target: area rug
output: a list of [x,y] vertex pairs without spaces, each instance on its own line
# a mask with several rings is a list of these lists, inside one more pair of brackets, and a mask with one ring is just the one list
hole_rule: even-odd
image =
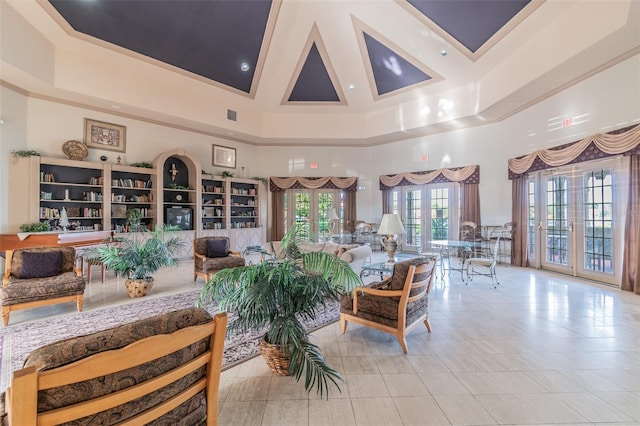
[[[10,383],[11,372],[21,368],[26,357],[34,350],[40,347],[66,338],[93,333],[131,322],[167,312],[194,306],[200,291],[196,290],[168,296],[142,300],[138,302],[60,316],[41,321],[6,327],[0,331],[0,339],[2,351],[0,391],[5,389]],[[257,355],[259,351],[259,342],[264,333],[263,329],[242,333],[227,334],[225,343],[223,363],[223,370]],[[312,331],[336,321],[339,317],[339,303],[330,300],[325,307],[319,305],[316,320],[305,322],[306,329]],[[212,314],[217,313],[217,306],[212,303],[204,307]],[[229,321],[233,321],[233,314],[229,314]]]

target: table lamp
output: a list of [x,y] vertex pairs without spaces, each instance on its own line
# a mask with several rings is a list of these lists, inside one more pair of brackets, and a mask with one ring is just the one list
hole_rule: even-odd
[[330,234],[335,234],[336,220],[339,220],[339,216],[338,216],[335,208],[332,208],[327,211],[326,218],[328,220],[328,224],[330,232]]
[[394,256],[397,249],[397,242],[394,236],[404,234],[405,230],[401,221],[397,214],[384,214],[377,232],[380,235],[384,235],[381,240],[389,257],[388,264],[396,263],[395,262]]

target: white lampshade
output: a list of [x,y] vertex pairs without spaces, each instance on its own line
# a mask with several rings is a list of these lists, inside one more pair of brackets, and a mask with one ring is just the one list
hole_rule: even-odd
[[332,208],[328,210],[326,214],[326,219],[331,220],[335,220],[339,219],[339,216],[338,216],[335,208]]
[[404,234],[405,230],[401,221],[397,214],[384,214],[377,232],[380,235],[396,235]]

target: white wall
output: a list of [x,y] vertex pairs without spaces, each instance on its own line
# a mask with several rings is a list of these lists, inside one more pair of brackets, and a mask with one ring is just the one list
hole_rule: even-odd
[[[211,167],[211,147],[214,143],[237,148],[237,177],[245,166],[245,177],[268,176],[359,176],[359,186],[366,188],[357,195],[359,220],[378,221],[381,215],[381,197],[377,178],[383,174],[479,164],[481,172],[480,192],[483,223],[503,223],[511,219],[511,184],[507,177],[507,159],[536,150],[578,140],[588,135],[640,123],[640,56],[635,56],[555,95],[502,122],[372,147],[259,147],[163,126],[26,96],[0,86],[0,116],[4,121],[0,130],[0,232],[16,231],[7,229],[8,193],[6,173],[11,150],[36,149],[44,155],[62,157],[61,145],[69,139],[83,140],[83,118],[91,118],[127,126],[126,153],[122,154],[123,162],[151,161],[158,153],[178,147],[184,148],[199,159],[203,169],[219,174],[224,169]],[[88,160],[97,161],[101,155],[108,155],[108,162],[115,162],[118,153],[91,149]],[[583,121],[568,128],[561,128],[562,118],[574,117],[574,122]],[[422,154],[429,155],[429,160],[425,162],[419,160]],[[309,169],[312,162],[318,163],[318,169]]]

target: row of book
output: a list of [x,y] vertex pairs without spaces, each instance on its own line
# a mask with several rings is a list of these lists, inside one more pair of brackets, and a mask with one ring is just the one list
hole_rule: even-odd
[[[102,217],[102,209],[86,208],[78,208],[73,210],[69,209],[67,211],[67,216],[70,218],[78,217],[85,218],[98,218]],[[60,213],[61,209],[56,208],[40,207],[40,219],[58,219],[61,217]]]
[[143,189],[152,187],[152,180],[147,180],[121,179],[112,179],[112,187],[135,188],[139,188]]
[[140,195],[135,195],[113,194],[112,192],[111,201],[116,202],[122,203],[126,202],[143,203],[149,203],[153,202],[153,198],[152,194]]
[[102,193],[98,192],[84,192],[83,195],[83,200],[86,201],[102,201],[103,197]]

